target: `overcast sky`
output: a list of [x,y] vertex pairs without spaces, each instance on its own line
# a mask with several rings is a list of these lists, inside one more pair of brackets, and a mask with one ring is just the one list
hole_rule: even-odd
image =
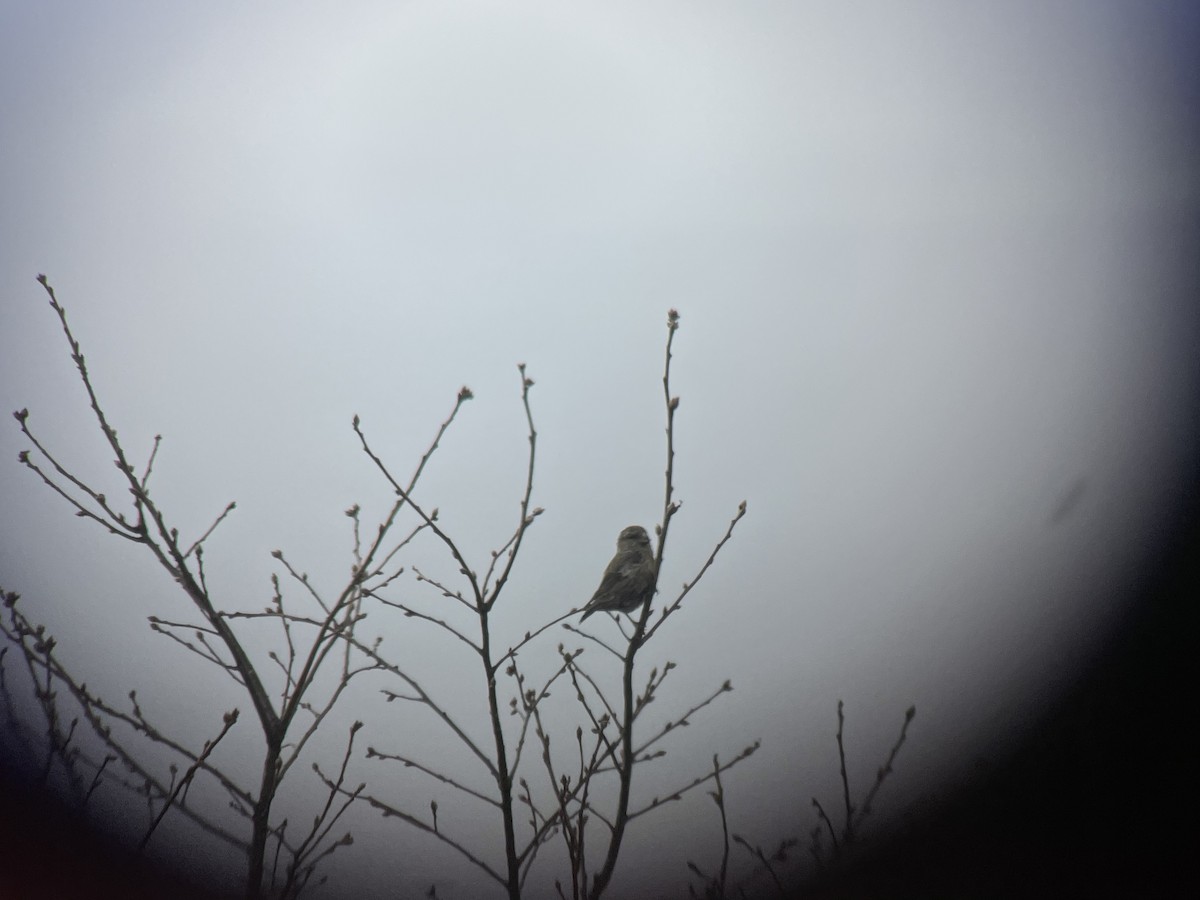
[[[730,677],[736,690],[697,720],[650,783],[675,784],[760,737],[764,748],[726,782],[733,827],[763,844],[811,829],[810,795],[836,798],[835,701],[847,701],[850,775],[865,789],[912,703],[918,719],[879,805],[881,823],[998,757],[1104,638],[1175,497],[1194,428],[1196,322],[1175,272],[1189,247],[1176,236],[1200,188],[1178,96],[1192,59],[1178,37],[1178,5],[1087,2],[1046,4],[542,3],[179,4],[40,2],[0,10],[0,406],[31,409],[31,423],[76,471],[115,496],[121,491],[36,274],[57,287],[113,423],[136,460],[163,434],[153,486],[182,533],[197,536],[230,499],[239,507],[208,545],[211,580],[228,609],[264,606],[277,547],[332,594],[350,566],[349,505],[378,517],[391,498],[349,428],[354,413],[398,473],[409,473],[465,383],[474,391],[419,490],[481,569],[515,524],[527,450],[517,362],[527,363],[539,440],[534,503],[547,509],[528,535],[499,626],[507,640],[589,599],[622,527],[661,516],[664,455],[661,373],[667,308],[677,307],[677,515],[661,579],[665,591],[691,579],[743,498],[750,512],[686,606],[646,651],[645,666],[671,659],[681,667],[660,701],[664,721]],[[243,696],[144,625],[147,614],[186,618],[186,599],[144,553],[76,517],[15,460],[25,443],[12,420],[0,432],[0,582],[58,636],[64,660],[114,699],[131,689],[198,744]],[[346,887],[370,867],[368,889],[439,882],[439,896],[469,896],[472,874],[450,877],[436,846],[365,810],[330,876]],[[684,861],[715,849],[720,827],[706,797],[633,827],[616,894],[685,881]],[[478,671],[437,636],[380,615],[382,633],[468,710],[478,700]],[[417,732],[437,754],[442,734],[369,690],[350,699],[379,747]],[[419,807],[447,791],[359,760],[381,795],[402,779]],[[426,543],[411,560],[451,578],[454,567]],[[396,596],[437,600],[404,580]]]

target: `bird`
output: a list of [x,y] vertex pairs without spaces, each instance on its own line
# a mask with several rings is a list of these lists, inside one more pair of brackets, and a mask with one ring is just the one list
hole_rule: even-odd
[[649,599],[656,589],[656,565],[648,534],[642,526],[633,525],[622,529],[617,540],[617,551],[605,570],[599,587],[586,605],[581,622],[596,611],[616,611],[631,613]]

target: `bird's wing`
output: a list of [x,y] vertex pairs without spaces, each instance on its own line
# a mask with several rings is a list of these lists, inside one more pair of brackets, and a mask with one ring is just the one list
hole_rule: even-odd
[[622,554],[611,560],[603,575],[601,583],[592,598],[592,602],[599,598],[611,596],[616,592],[623,592],[630,589],[631,585],[636,585],[633,590],[641,590],[644,586],[640,583],[647,580],[646,568],[636,554]]
[[619,587],[621,583],[629,577],[629,566],[621,556],[613,557],[600,580],[600,585],[592,596],[593,600],[611,593]]

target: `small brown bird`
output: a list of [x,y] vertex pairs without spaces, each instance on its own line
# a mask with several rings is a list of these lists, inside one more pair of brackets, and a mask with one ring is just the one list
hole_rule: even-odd
[[643,527],[634,525],[622,530],[617,541],[617,552],[606,568],[600,585],[586,606],[581,621],[597,611],[616,611],[631,613],[639,607],[653,594],[656,584],[656,566],[647,532]]

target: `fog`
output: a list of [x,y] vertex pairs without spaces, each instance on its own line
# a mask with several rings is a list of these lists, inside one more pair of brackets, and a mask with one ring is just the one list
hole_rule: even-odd
[[[693,579],[744,499],[749,511],[704,578],[641,656],[641,669],[676,662],[651,719],[664,721],[732,682],[633,784],[643,802],[761,739],[763,747],[724,778],[731,827],[764,846],[816,826],[810,797],[839,798],[836,703],[845,700],[847,763],[856,794],[868,788],[912,704],[918,712],[868,825],[882,831],[1001,757],[1104,645],[1172,507],[1194,444],[1196,318],[1179,272],[1190,246],[1174,237],[1199,195],[1193,140],[1176,115],[1185,60],[1168,6],[1091,2],[1047,4],[544,4],[162,5],[63,2],[5,6],[0,17],[0,395],[75,474],[114,497],[124,493],[37,275],[45,272],[68,313],[107,415],[139,468],[160,433],[152,495],[190,543],[235,499],[238,507],[206,543],[209,587],[225,609],[260,609],[269,602],[277,548],[327,596],[336,596],[353,564],[349,506],[361,504],[365,532],[386,515],[394,494],[359,446],[353,415],[398,477],[408,478],[465,384],[474,391],[427,467],[417,494],[480,570],[517,525],[528,450],[518,362],[526,364],[538,441],[532,504],[545,509],[528,532],[495,623],[500,646],[588,601],[623,526],[661,521],[666,457],[662,384],[668,308],[682,315],[674,346],[676,499],[656,607]],[[235,706],[244,717],[222,760],[252,784],[261,744],[243,690],[213,667],[146,627],[146,616],[197,622],[185,596],[146,552],[79,517],[16,460],[29,443],[12,420],[0,432],[0,583],[58,638],[60,656],[97,692],[117,703],[133,688],[148,715],[197,748]],[[308,754],[336,765],[351,720],[367,722],[352,770],[376,792],[422,813],[437,799],[447,826],[497,861],[499,825],[443,785],[360,755],[368,745],[438,761],[480,790],[488,782],[430,714],[382,699],[383,679],[363,679]],[[361,805],[347,815],[356,842],[329,860],[327,896],[438,888],[438,896],[469,897],[488,883],[437,842]],[[631,825],[612,895],[681,892],[690,860],[718,852],[721,823],[703,789]],[[433,626],[375,609],[363,627],[439,693],[474,734],[489,734],[478,663]],[[180,826],[157,850],[236,885],[244,863]],[[403,563],[450,582],[458,568],[435,541],[420,541]],[[307,821],[320,799],[305,759],[281,811]],[[521,652],[532,669],[552,670],[564,632],[550,631]],[[530,875],[530,896],[550,896],[563,860],[556,844]],[[439,595],[409,570],[391,596],[437,610]],[[247,624],[245,642],[265,658],[278,634]],[[617,625],[599,615],[587,626],[613,640]]]

